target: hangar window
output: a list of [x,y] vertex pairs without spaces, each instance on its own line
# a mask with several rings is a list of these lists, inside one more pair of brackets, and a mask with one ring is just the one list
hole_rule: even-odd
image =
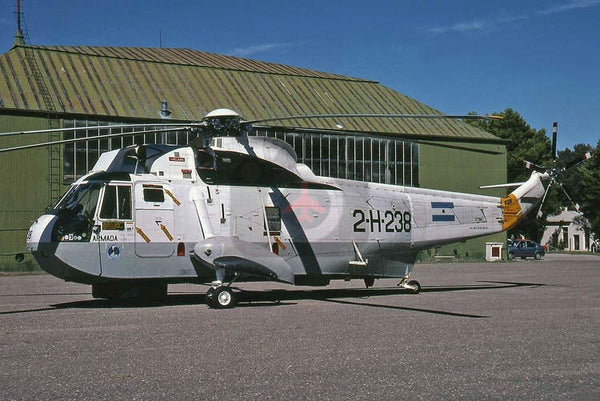
[[[278,131],[270,129],[254,130],[253,135],[274,137],[283,140],[293,147],[298,157],[298,161],[309,166],[316,175],[371,182],[410,186],[419,186],[418,177],[418,144],[392,138],[376,138],[366,135],[351,135],[309,132]],[[104,139],[92,139],[91,141],[63,144],[63,183],[71,183],[88,172],[97,161],[101,153],[135,144],[159,144],[184,145],[195,139],[197,135],[187,132],[159,133],[143,133],[150,130],[154,127],[147,127],[143,129],[137,128],[140,134]],[[131,133],[135,128],[117,127],[107,127],[119,123],[81,120],[64,120],[64,128],[82,127],[80,131],[64,132],[64,139],[91,138],[111,134]]]
[[298,162],[308,165],[316,175],[371,182],[418,187],[418,144],[391,138],[373,138],[366,135],[338,135],[314,133],[302,133],[261,129],[253,133],[258,136],[269,136],[285,141],[293,147],[298,157]]
[[[74,182],[75,180],[88,173],[99,158],[100,154],[112,150],[132,145],[153,144],[162,144],[175,145],[186,144],[195,139],[197,135],[187,132],[153,133],[155,132],[143,133],[147,131],[152,131],[155,127],[148,126],[143,128],[125,127],[114,127],[118,124],[131,124],[131,123],[79,120],[63,120],[63,128],[74,128],[81,127],[81,130],[63,132],[64,140],[72,139],[91,138],[92,140],[74,143],[63,144],[63,180],[65,184]],[[124,134],[136,132],[140,134],[104,139],[94,139],[92,138],[111,134]]]

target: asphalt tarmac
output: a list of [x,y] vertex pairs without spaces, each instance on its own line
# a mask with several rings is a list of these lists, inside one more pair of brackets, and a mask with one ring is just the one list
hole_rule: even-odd
[[0,400],[62,400],[307,399],[311,400],[474,399],[549,399],[600,400],[600,256],[549,255],[542,262],[533,260],[496,263],[442,263],[417,266],[413,277],[422,283],[422,292],[414,296],[396,287],[397,280],[377,280],[373,289],[365,290],[361,281],[337,282],[326,288],[293,287],[271,283],[241,284],[241,303],[232,310],[212,310],[205,305],[203,297],[206,287],[190,285],[170,285],[168,301],[158,305],[114,304],[92,298],[90,286],[68,283],[48,275],[0,277]]

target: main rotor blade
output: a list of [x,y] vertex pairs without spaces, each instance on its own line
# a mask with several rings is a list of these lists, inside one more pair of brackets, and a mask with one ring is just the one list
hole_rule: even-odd
[[63,144],[82,142],[93,141],[113,138],[147,134],[173,132],[180,131],[193,130],[194,127],[186,126],[181,127],[155,130],[136,131],[125,133],[110,134],[106,135],[89,137],[78,138],[40,143],[0,149],[0,153],[42,147]]
[[154,124],[148,123],[146,124],[124,124],[102,125],[87,126],[66,128],[43,129],[39,130],[21,131],[8,132],[4,133],[0,133],[0,137],[33,134],[40,134],[58,132],[69,132],[81,130],[92,129],[103,129],[126,128],[161,127],[175,127],[188,126],[195,125],[192,123],[180,124],[172,123],[166,123]]
[[500,116],[486,115],[481,116],[479,115],[446,115],[424,114],[364,114],[354,113],[352,114],[323,114],[301,115],[277,117],[253,120],[243,121],[245,123],[251,124],[275,121],[280,121],[296,119],[310,119],[333,118],[388,118],[409,119],[413,118],[428,119],[490,119],[499,120],[504,118]]

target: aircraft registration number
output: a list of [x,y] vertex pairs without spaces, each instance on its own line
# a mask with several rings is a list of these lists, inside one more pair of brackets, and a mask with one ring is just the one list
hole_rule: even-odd
[[351,213],[355,219],[353,226],[353,232],[387,232],[389,233],[410,232],[412,227],[412,220],[411,213],[407,211],[389,210],[382,210],[370,209],[366,211],[360,209],[356,209]]

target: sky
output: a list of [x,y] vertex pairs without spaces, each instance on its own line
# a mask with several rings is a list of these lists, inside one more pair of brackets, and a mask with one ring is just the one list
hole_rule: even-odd
[[[448,114],[491,113],[511,108],[519,112],[532,127],[551,132],[554,120],[559,122],[558,148],[563,149],[581,143],[596,145],[600,139],[600,0],[514,0],[492,1],[470,0],[352,0],[254,1],[231,0],[209,1],[193,0],[111,0],[95,1],[73,0],[22,0],[22,9],[30,43],[38,45],[62,45],[160,47],[187,48],[278,63],[373,80]],[[0,7],[0,52],[4,53],[12,47],[16,30],[16,0],[2,0]]]

